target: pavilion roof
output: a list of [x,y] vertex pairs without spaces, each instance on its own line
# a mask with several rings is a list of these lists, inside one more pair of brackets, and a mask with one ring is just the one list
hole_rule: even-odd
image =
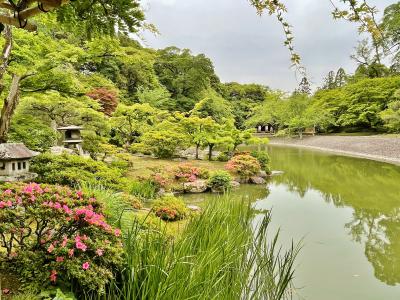
[[17,143],[2,143],[4,144],[0,144],[0,160],[4,160],[23,159],[28,159],[38,155],[38,153],[30,150],[23,144]]

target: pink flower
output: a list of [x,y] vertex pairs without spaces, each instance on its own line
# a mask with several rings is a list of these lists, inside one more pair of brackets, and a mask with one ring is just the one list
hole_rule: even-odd
[[50,245],[47,250],[49,252],[47,253],[52,253],[53,252],[55,248],[53,244],[50,244]]
[[9,189],[6,190],[2,193],[6,195],[11,195],[12,193],[13,192]]
[[68,252],[68,254],[70,258],[74,256],[74,249],[70,249]]
[[65,212],[66,213],[69,215],[73,214],[72,213],[72,211],[67,205],[63,205],[63,209]]
[[104,252],[104,250],[102,249],[98,249],[97,248],[96,253],[98,256],[103,256]]
[[115,229],[114,233],[115,235],[115,236],[119,237],[121,234],[121,230],[119,229]]
[[79,199],[82,198],[83,194],[83,192],[81,191],[77,191],[76,194]]
[[2,288],[2,292],[5,296],[6,295],[10,294],[10,290],[6,288],[4,288],[3,290]]
[[55,283],[57,279],[57,272],[56,270],[52,270],[51,272],[50,279],[51,282]]
[[77,241],[75,245],[77,249],[79,249],[83,251],[84,253],[87,249],[87,246],[83,243],[81,241]]
[[65,247],[66,246],[68,242],[68,238],[65,236],[63,239],[63,241],[61,245],[63,247]]
[[89,262],[84,262],[86,263],[83,263],[82,267],[84,270],[88,270],[90,266]]
[[63,262],[64,261],[64,257],[56,257],[56,262]]

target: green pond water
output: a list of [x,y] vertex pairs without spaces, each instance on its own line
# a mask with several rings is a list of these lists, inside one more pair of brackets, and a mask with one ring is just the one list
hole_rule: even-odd
[[[327,300],[400,300],[400,167],[388,164],[361,159],[340,156],[295,148],[269,146],[268,150],[271,157],[273,170],[281,170],[286,172],[270,180],[266,186],[244,186],[233,192],[233,197],[245,197],[252,200],[256,209],[272,209],[272,222],[270,230],[274,232],[281,228],[281,243],[287,247],[293,238],[294,242],[302,240],[303,247],[297,261],[295,285],[297,289],[294,299]],[[194,203],[217,197],[210,194],[185,196],[187,201]]]

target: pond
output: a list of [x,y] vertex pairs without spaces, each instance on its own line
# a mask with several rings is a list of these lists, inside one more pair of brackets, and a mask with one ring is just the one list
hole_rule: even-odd
[[[281,243],[288,246],[291,240],[302,241],[303,246],[297,261],[295,285],[297,289],[295,299],[326,300],[348,299],[355,300],[381,299],[388,300],[400,300],[400,167],[388,164],[355,158],[340,156],[296,148],[271,146],[267,148],[271,157],[273,170],[281,170],[285,173],[270,180],[266,186],[243,186],[233,193],[235,197],[245,197],[253,201],[255,209],[273,209],[270,231],[281,230]],[[197,202],[217,196],[208,194],[186,196],[189,202]]]

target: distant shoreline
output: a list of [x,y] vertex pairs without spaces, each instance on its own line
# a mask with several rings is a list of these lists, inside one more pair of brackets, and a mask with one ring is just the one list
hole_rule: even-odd
[[400,137],[368,136],[332,136],[326,135],[324,136],[306,136],[301,140],[297,138],[284,138],[270,137],[270,145],[296,147],[327,152],[340,155],[367,159],[394,164],[400,166]]

